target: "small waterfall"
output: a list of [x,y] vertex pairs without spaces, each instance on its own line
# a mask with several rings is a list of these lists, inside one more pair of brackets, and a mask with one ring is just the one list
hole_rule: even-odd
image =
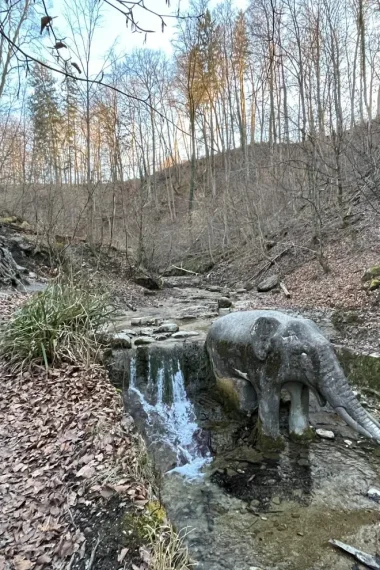
[[201,477],[201,468],[212,459],[207,445],[202,440],[202,432],[197,423],[194,406],[187,396],[185,385],[185,380],[178,358],[162,359],[157,366],[156,358],[153,365],[152,356],[148,355],[148,374],[143,391],[137,375],[136,357],[132,358],[130,362],[130,373],[129,394],[135,396],[146,416],[145,429],[148,440],[152,446],[169,448],[174,454],[176,465],[167,473],[178,472],[191,479]]

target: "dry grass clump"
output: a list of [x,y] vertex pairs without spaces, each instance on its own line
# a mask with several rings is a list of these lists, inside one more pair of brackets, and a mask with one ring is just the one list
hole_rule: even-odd
[[0,342],[0,352],[13,370],[19,370],[27,366],[42,365],[46,367],[58,365],[64,362],[86,364],[96,361],[99,350],[99,334],[105,324],[111,320],[115,312],[107,294],[96,292],[70,278],[65,278],[48,285],[45,290],[34,295],[16,311],[13,317],[4,325]]
[[185,539],[188,533],[185,531],[177,532],[170,523],[166,522],[167,523],[158,529],[153,527],[148,529],[148,536],[150,544],[150,563],[149,567],[153,570],[190,570],[195,564],[191,562],[188,550],[185,544]]

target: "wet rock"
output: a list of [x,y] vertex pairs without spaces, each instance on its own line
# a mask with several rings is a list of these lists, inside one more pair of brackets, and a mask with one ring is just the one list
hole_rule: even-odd
[[269,291],[277,286],[279,282],[279,277],[276,273],[275,275],[270,276],[260,282],[257,286],[257,291],[260,292],[265,292]]
[[345,439],[344,442],[345,443],[347,447],[351,447],[353,443],[351,440]]
[[158,290],[162,288],[162,281],[160,277],[141,275],[134,277],[134,279],[133,279],[136,284],[141,286],[149,290]]
[[380,489],[378,489],[374,487],[373,487],[369,489],[367,493],[368,498],[375,501],[376,502],[380,502]]
[[331,440],[335,438],[335,435],[333,431],[322,429],[317,429],[316,432],[317,435],[322,438]]
[[181,331],[174,333],[172,336],[173,339],[184,339],[196,336],[199,336],[200,333],[196,331]]
[[131,326],[147,326],[151,325],[157,326],[161,325],[163,319],[159,319],[154,317],[136,317],[131,319]]
[[176,323],[168,322],[166,323],[164,323],[161,325],[159,327],[155,332],[160,333],[165,333],[167,332],[172,333],[176,333],[179,329],[178,325]]
[[176,318],[183,320],[188,320],[198,318],[211,318],[218,315],[218,302],[211,302],[206,305],[196,305],[190,306],[185,309],[181,311],[180,315]]
[[127,349],[131,348],[132,345],[131,340],[129,336],[123,332],[121,332],[114,335],[114,336],[110,338],[110,344],[111,348],[116,349]]
[[297,462],[298,465],[301,466],[305,467],[309,466],[309,461],[306,459],[299,459]]
[[237,294],[243,294],[247,292],[247,289],[245,288],[240,288],[236,290]]
[[28,277],[32,279],[36,279],[37,277],[36,273],[31,271],[30,271],[28,275]]
[[255,499],[250,502],[249,506],[251,509],[255,509],[259,507],[260,505],[260,501],[256,499]]
[[277,497],[273,497],[272,502],[275,505],[280,505],[281,501],[280,497],[276,496]]
[[134,340],[134,344],[137,346],[151,344],[153,341],[154,343],[154,338],[146,336],[147,337],[138,337],[135,339]]
[[221,308],[229,308],[232,306],[232,302],[229,298],[225,297],[221,297],[218,301],[218,307]]
[[125,334],[129,336],[136,336],[137,333],[136,330],[130,329],[124,329],[121,331],[120,332]]
[[157,335],[154,337],[156,341],[164,341],[171,337],[171,333],[163,333],[158,335]]
[[143,293],[145,297],[146,296],[154,296],[156,295],[156,291],[154,290],[148,289],[144,289]]
[[151,328],[144,328],[146,329],[141,329],[139,332],[139,336],[152,336],[153,334],[153,329]]
[[222,291],[222,287],[221,286],[217,286],[215,285],[216,286],[211,286],[207,287],[207,290],[211,292],[220,292]]

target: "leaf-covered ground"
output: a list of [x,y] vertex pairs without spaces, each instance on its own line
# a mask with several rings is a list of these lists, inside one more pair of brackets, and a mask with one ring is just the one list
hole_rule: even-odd
[[[112,548],[105,563],[93,563],[102,549],[102,526],[110,526],[109,518],[122,517],[121,509],[141,512],[148,500],[148,491],[141,480],[139,465],[139,444],[130,422],[124,415],[121,397],[109,381],[105,370],[98,365],[86,370],[70,365],[47,371],[42,369],[32,374],[26,371],[17,375],[8,373],[4,364],[0,362],[1,387],[0,402],[0,570],[28,570],[84,568],[108,569],[125,568],[146,568],[146,552],[136,543],[126,545],[123,535],[113,537]],[[0,300],[1,318],[8,318],[14,309],[26,296],[3,296]]]

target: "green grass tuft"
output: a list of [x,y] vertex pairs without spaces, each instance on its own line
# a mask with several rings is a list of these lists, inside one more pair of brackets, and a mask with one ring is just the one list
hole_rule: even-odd
[[60,280],[47,286],[44,291],[33,295],[14,315],[11,320],[4,325],[0,342],[0,353],[6,359],[13,370],[19,370],[27,366],[42,365],[46,367],[59,365],[63,362],[79,363],[87,365],[97,359],[100,347],[99,340],[99,334],[104,326],[111,321],[115,313],[107,294],[95,292],[81,284],[77,284],[72,280]]

